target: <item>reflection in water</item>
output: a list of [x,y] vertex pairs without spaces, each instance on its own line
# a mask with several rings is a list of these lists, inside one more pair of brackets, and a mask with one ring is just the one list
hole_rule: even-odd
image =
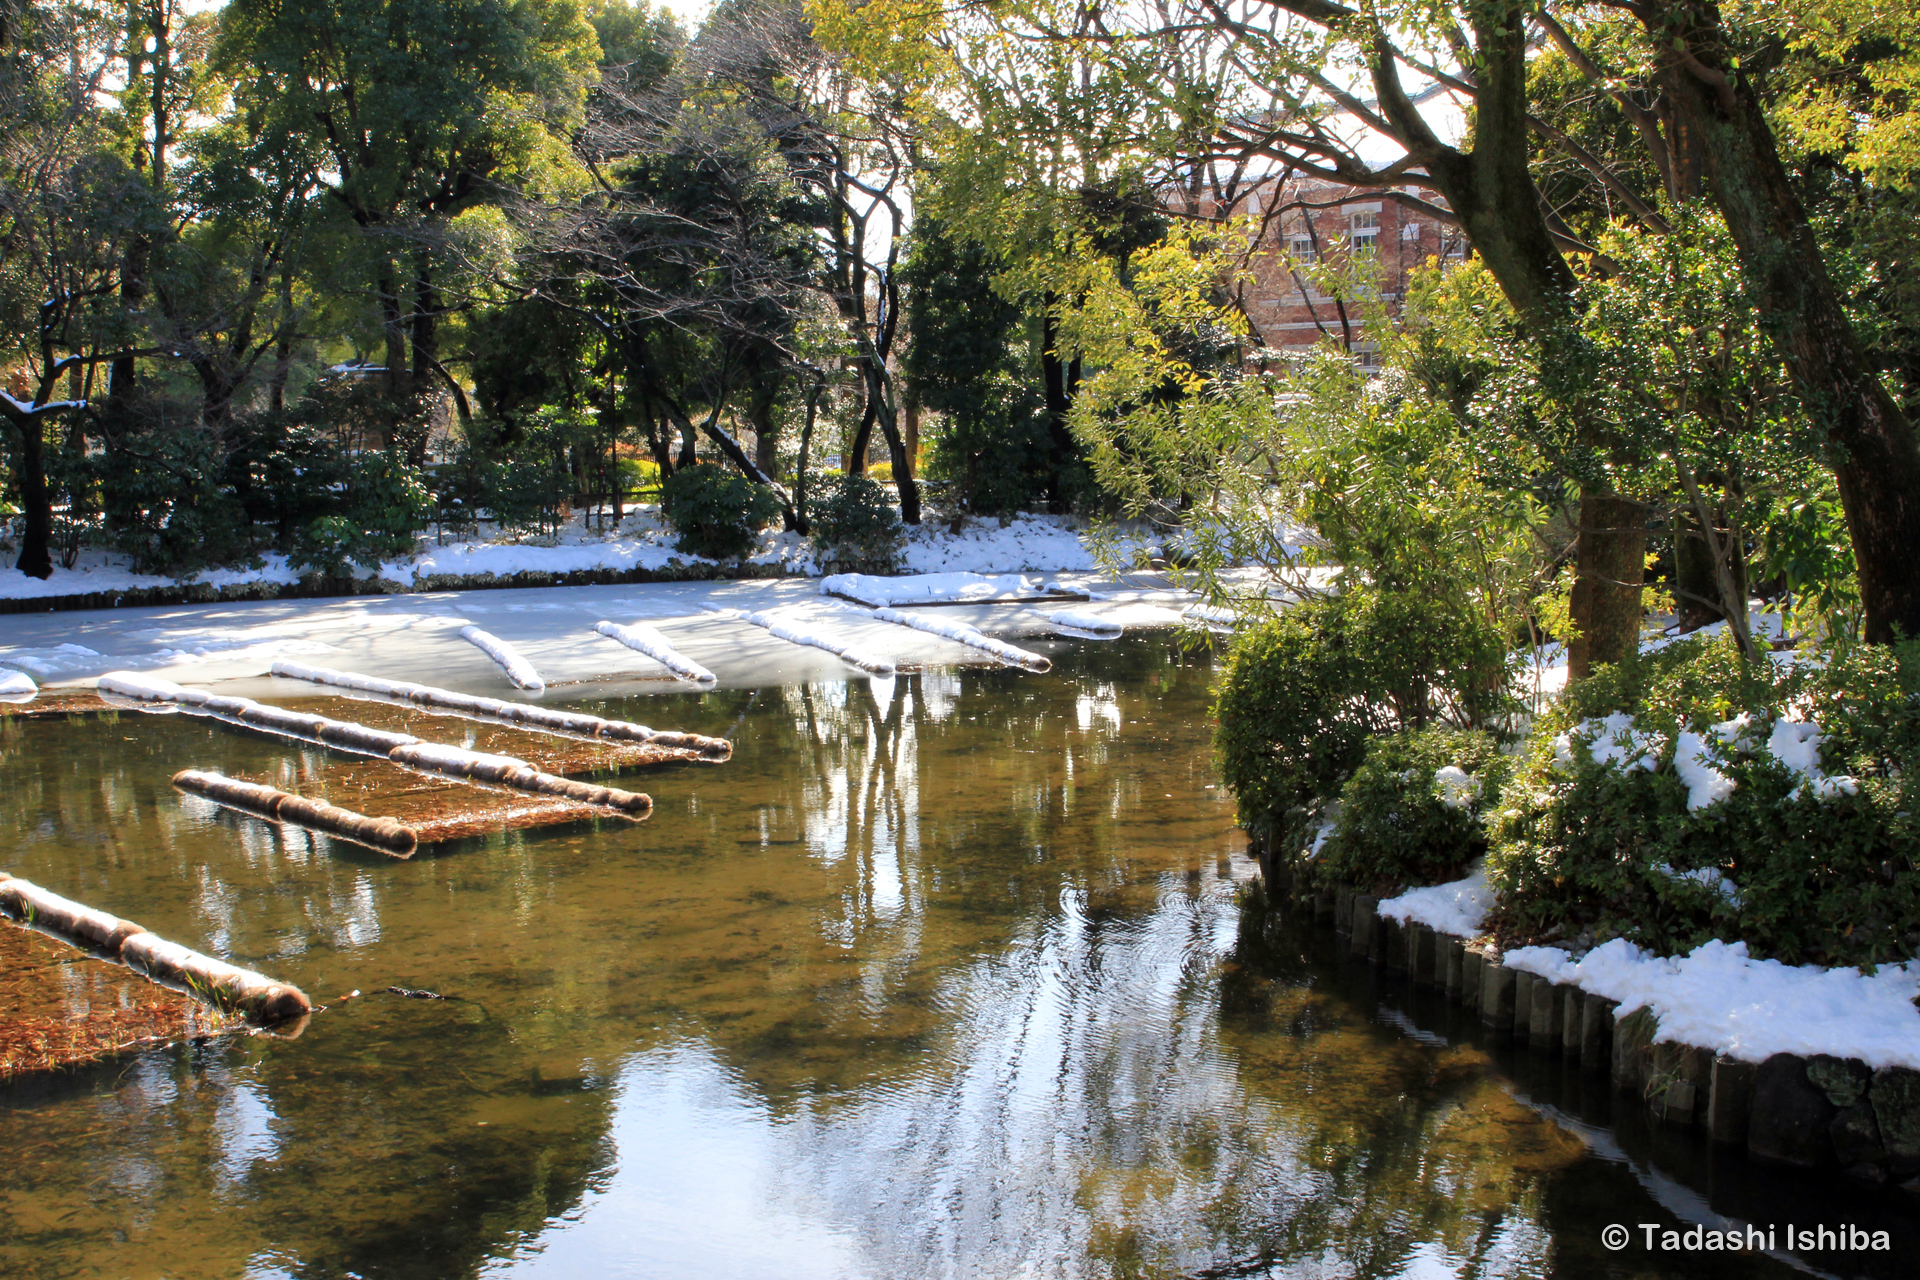
[[[114,716],[65,724],[0,722],[0,835],[16,873],[298,983],[329,1007],[295,1043],[260,1038],[152,1053],[66,1082],[0,1095],[0,1272],[9,1275],[567,1276],[1638,1275],[1649,1262],[1599,1250],[1601,1223],[1673,1220],[1714,1196],[1759,1204],[1754,1183],[1730,1193],[1654,1137],[1607,1125],[1605,1091],[1534,1070],[1418,994],[1384,988],[1313,933],[1241,894],[1251,873],[1206,751],[1209,664],[1150,636],[1056,652],[1050,676],[972,669],[606,704],[596,709],[736,738],[730,764],[649,772],[651,821],[499,834],[402,863],[179,798],[166,781],[181,766],[284,773],[324,787],[333,758],[184,717]],[[1660,1258],[1657,1274],[1771,1274],[1777,1263]],[[444,1002],[386,996],[389,985],[444,992]]]

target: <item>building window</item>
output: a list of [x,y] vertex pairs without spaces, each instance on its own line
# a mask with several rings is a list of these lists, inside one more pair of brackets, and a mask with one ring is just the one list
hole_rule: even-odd
[[1379,351],[1370,347],[1361,347],[1354,352],[1355,363],[1363,370],[1376,371],[1382,366]]
[[1296,262],[1309,263],[1316,261],[1317,255],[1315,244],[1310,236],[1300,235],[1292,237],[1290,255]]
[[1355,212],[1350,215],[1350,239],[1353,252],[1361,254],[1369,254],[1377,251],[1380,226],[1378,213],[1369,210]]

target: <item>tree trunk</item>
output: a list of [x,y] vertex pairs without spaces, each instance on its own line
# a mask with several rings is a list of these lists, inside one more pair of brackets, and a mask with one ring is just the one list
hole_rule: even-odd
[[1641,624],[1647,513],[1640,503],[1607,493],[1582,497],[1571,610],[1578,633],[1568,646],[1569,679],[1582,679],[1598,665],[1616,662],[1636,650]]
[[1864,613],[1864,636],[1871,644],[1920,635],[1920,450],[1915,432],[1864,356],[1752,84],[1725,54],[1718,7],[1709,3],[1648,8],[1641,12],[1658,50],[1675,49],[1659,73],[1675,115],[1697,136],[1708,183],[1796,387],[1822,417],[1835,452],[1834,469],[1852,540]]
[[1069,415],[1081,374],[1081,366],[1078,358],[1063,363],[1056,349],[1057,327],[1053,311],[1054,297],[1048,294],[1042,325],[1041,359],[1044,400],[1049,432],[1050,452],[1048,472],[1044,491],[1050,513],[1062,514],[1069,504],[1062,477],[1074,458],[1074,443],[1069,423]]
[[16,459],[16,482],[21,498],[24,535],[16,568],[29,576],[44,580],[50,578],[53,565],[50,552],[52,525],[50,499],[45,470],[44,445],[44,427],[38,415],[13,423],[23,442]]
[[[1510,304],[1536,334],[1543,362],[1552,363],[1583,340],[1576,327],[1576,281],[1550,229],[1532,176],[1527,69],[1528,6],[1507,1],[1472,15],[1477,83],[1473,148],[1465,154],[1437,140],[1404,90],[1383,38],[1373,54],[1373,78],[1383,111],[1401,128]],[[1594,665],[1622,660],[1637,645],[1646,522],[1641,507],[1605,490],[1583,494],[1578,568],[1572,603],[1574,626],[1582,635],[1569,659],[1572,678],[1580,678]],[[1603,451],[1608,444],[1602,416],[1575,402],[1571,407],[1581,443]]]

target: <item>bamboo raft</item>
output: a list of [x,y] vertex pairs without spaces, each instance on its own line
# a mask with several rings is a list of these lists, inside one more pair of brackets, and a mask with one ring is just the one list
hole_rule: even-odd
[[260,1025],[280,1024],[303,1018],[313,1009],[309,998],[297,988],[201,954],[147,931],[144,927],[72,901],[32,883],[0,872],[0,915],[101,958],[120,964],[160,985],[184,993]]

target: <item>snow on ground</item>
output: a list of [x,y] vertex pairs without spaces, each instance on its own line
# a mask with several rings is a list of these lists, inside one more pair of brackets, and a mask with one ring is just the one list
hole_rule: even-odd
[[1758,1062],[1775,1053],[1818,1054],[1859,1059],[1872,1067],[1901,1066],[1920,1069],[1920,1010],[1912,1003],[1920,991],[1920,964],[1884,965],[1871,978],[1856,969],[1797,966],[1750,958],[1745,943],[1707,942],[1684,957],[1657,957],[1620,938],[1599,946],[1577,961],[1558,947],[1529,947],[1507,952],[1504,964],[1619,1001],[1618,1017],[1648,1007],[1659,1017],[1658,1039],[1709,1049],[1744,1061]]
[[1085,524],[1070,518],[1024,513],[1002,525],[997,519],[972,520],[957,534],[934,524],[908,530],[902,566],[912,573],[926,574],[960,570],[984,574],[1096,569],[1095,557],[1080,535]]
[[217,588],[256,583],[291,586],[299,581],[301,575],[289,567],[283,555],[264,556],[261,568],[207,570],[181,578],[135,573],[129,566],[128,558],[117,553],[90,551],[81,553],[72,570],[55,565],[50,579],[35,579],[13,568],[11,554],[0,558],[0,599],[47,599],[112,592],[139,591],[205,585]]
[[1470,875],[1458,881],[1412,889],[1395,898],[1380,901],[1377,912],[1381,917],[1425,925],[1446,934],[1468,938],[1479,936],[1485,916],[1494,902],[1483,862],[1476,865]]
[[[440,545],[433,535],[424,535],[418,554],[357,572],[360,578],[386,581],[403,588],[450,584],[449,579],[473,578],[485,583],[523,573],[550,575],[597,571],[657,571],[716,562],[677,550],[673,533],[662,524],[655,506],[632,508],[621,522],[601,530],[571,524],[554,536],[527,539],[477,538]],[[912,573],[931,573],[961,570],[989,574],[1094,570],[1096,561],[1083,539],[1084,523],[1069,517],[1034,514],[1014,517],[1004,524],[994,519],[971,521],[958,534],[932,523],[907,530],[903,564]],[[209,570],[177,578],[134,572],[126,555],[88,550],[71,570],[57,567],[45,581],[0,567],[0,598],[29,599],[200,586],[222,588],[258,584],[288,587],[302,578],[281,554],[263,556],[261,567]],[[810,544],[797,534],[774,531],[762,534],[749,564],[776,565],[787,574],[817,575]]]
[[[1746,944],[1709,941],[1685,956],[1662,958],[1623,939],[1613,939],[1576,959],[1568,950],[1549,946],[1515,948],[1502,956],[1503,964],[1618,1001],[1617,1018],[1647,1007],[1659,1017],[1658,1039],[1707,1049],[1755,1063],[1775,1053],[1825,1054],[1862,1060],[1872,1067],[1899,1065],[1920,1069],[1920,963],[1881,966],[1873,977],[1856,969],[1797,966],[1750,958]],[[1428,926],[1455,937],[1477,937],[1494,899],[1481,864],[1464,880],[1410,890],[1378,905],[1379,916]]]

